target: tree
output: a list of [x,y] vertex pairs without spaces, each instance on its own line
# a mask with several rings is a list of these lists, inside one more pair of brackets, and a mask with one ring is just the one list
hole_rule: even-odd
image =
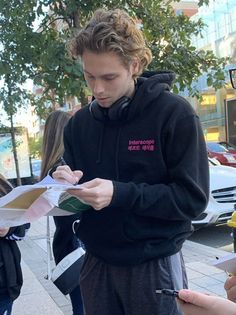
[[41,136],[37,138],[30,137],[29,140],[29,145],[30,157],[33,158],[41,158],[41,154],[42,148],[43,137]]
[[[85,2],[81,0],[68,0],[66,1],[49,1],[50,14],[45,15],[41,24],[42,33],[45,33],[49,27],[60,22],[63,26],[55,35],[57,45],[60,41],[60,58],[55,58],[59,54],[51,50],[52,54],[47,50],[48,65],[52,65],[50,60],[54,59],[54,69],[47,67],[41,74],[41,84],[46,83],[49,89],[53,80],[55,90],[59,85],[62,92],[62,97],[66,94],[80,96],[85,92],[85,87],[81,68],[79,63],[76,61],[71,62],[68,58],[64,49],[66,41],[74,32],[81,28],[96,9],[100,7],[112,8],[115,7],[125,8],[129,13],[137,18],[140,23],[147,38],[147,42],[153,53],[154,58],[150,66],[151,70],[158,70],[171,69],[177,74],[174,90],[177,93],[187,88],[191,96],[199,96],[199,91],[192,84],[202,73],[207,73],[207,84],[217,89],[223,86],[225,77],[224,72],[226,60],[222,58],[216,58],[212,51],[197,50],[192,44],[190,39],[192,35],[199,35],[205,26],[201,20],[195,21],[191,20],[186,16],[182,14],[177,16],[170,5],[170,1],[152,0],[131,0],[127,1],[119,0],[105,0],[103,1],[91,0]],[[208,0],[199,1],[199,5],[207,4]],[[56,48],[55,43],[50,40],[51,45]],[[58,60],[63,61],[59,65]],[[45,78],[44,73],[49,77]],[[55,91],[58,96],[61,94]],[[42,2],[46,5],[45,1],[40,1]]]
[[[106,0],[102,1],[94,0],[83,1],[79,0],[44,0],[14,1],[2,0],[0,6],[1,18],[6,22],[1,23],[1,29],[8,29],[9,40],[18,39],[16,44],[18,48],[15,58],[22,63],[29,63],[34,70],[29,76],[38,85],[43,86],[43,94],[36,97],[32,95],[31,100],[36,106],[38,113],[42,115],[48,107],[49,102],[53,107],[56,102],[62,105],[67,97],[76,96],[83,101],[87,93],[80,62],[73,60],[67,55],[66,44],[69,37],[77,30],[83,26],[94,10],[100,7],[112,8],[117,7],[124,8],[132,15],[136,16],[140,22],[147,39],[147,42],[153,53],[154,59],[149,69],[171,69],[177,74],[175,92],[182,91],[187,88],[191,96],[199,93],[192,85],[193,81],[197,79],[202,73],[207,72],[209,85],[218,88],[224,84],[224,72],[225,60],[216,58],[211,51],[197,50],[191,43],[190,39],[192,35],[201,33],[204,26],[201,20],[193,21],[183,15],[175,15],[169,1],[153,0],[131,0],[127,1],[119,0]],[[12,27],[12,23],[6,23],[13,19],[16,26],[21,21],[20,27]],[[23,29],[28,29],[24,36],[22,36],[22,26],[25,22]],[[33,28],[33,23],[38,19],[38,28]],[[200,5],[208,2],[208,0],[201,0]],[[25,51],[23,59],[21,48]],[[23,47],[26,43],[27,52]],[[26,61],[25,54],[28,57]]]
[[[0,77],[3,81],[3,86],[0,91],[0,100],[7,115],[10,125],[10,130],[17,177],[17,185],[21,184],[20,172],[18,163],[17,150],[16,151],[17,145],[15,134],[14,121],[14,116],[19,108],[20,108],[26,104],[27,96],[27,92],[22,87],[22,85],[31,74],[33,70],[29,57],[27,48],[28,44],[28,37],[31,33],[30,24],[34,19],[33,6],[27,6],[27,11],[25,6],[22,2],[22,6],[17,5],[17,3],[13,3],[14,10],[11,10],[12,15],[8,16],[8,8],[4,6],[2,2],[0,4],[0,41],[2,45],[0,48]],[[24,15],[20,14],[22,8]]]

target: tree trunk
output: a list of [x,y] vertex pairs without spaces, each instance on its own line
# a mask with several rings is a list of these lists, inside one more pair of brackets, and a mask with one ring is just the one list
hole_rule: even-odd
[[21,185],[22,184],[20,175],[18,159],[17,152],[17,145],[16,141],[15,132],[13,121],[13,117],[14,116],[10,115],[10,125],[11,123],[10,129],[12,144],[12,150],[14,158],[15,165],[16,171],[16,178],[17,186]]

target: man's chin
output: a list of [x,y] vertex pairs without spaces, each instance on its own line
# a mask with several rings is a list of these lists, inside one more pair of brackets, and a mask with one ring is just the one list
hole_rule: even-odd
[[108,108],[111,107],[112,103],[113,104],[111,100],[109,99],[110,100],[106,99],[105,99],[103,100],[97,100],[98,104],[102,107],[104,108]]

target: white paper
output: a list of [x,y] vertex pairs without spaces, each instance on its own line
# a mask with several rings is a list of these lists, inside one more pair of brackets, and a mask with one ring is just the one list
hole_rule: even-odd
[[232,274],[236,275],[236,253],[232,253],[232,254],[227,255],[219,258],[212,262],[212,265],[229,273]]
[[20,225],[24,223],[31,222],[45,215],[69,215],[73,214],[72,212],[58,209],[58,202],[60,195],[69,189],[82,189],[79,184],[75,186],[71,184],[62,184],[56,181],[52,178],[50,176],[46,176],[42,181],[36,184],[32,185],[25,185],[14,188],[11,192],[4,196],[0,198],[0,227],[8,227],[13,226]]

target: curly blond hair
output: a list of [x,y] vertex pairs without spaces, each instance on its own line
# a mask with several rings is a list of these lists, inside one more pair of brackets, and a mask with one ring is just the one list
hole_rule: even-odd
[[139,76],[152,60],[152,55],[150,50],[146,45],[142,31],[138,28],[138,21],[129,16],[124,10],[117,9],[111,10],[97,9],[93,16],[86,26],[71,40],[69,47],[71,53],[74,58],[82,57],[85,50],[88,50],[95,53],[115,52],[121,59],[125,67],[128,67],[135,58],[139,61],[139,70],[135,77]]

